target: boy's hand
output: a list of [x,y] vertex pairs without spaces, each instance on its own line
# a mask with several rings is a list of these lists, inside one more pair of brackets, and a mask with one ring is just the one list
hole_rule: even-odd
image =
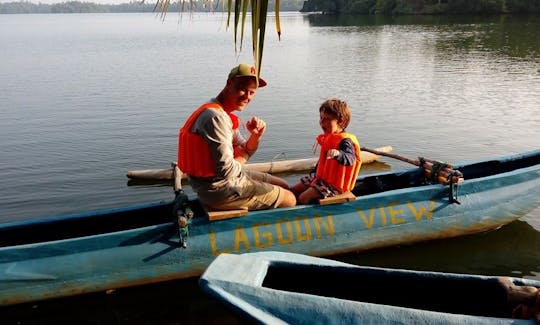
[[337,157],[339,154],[339,150],[333,149],[331,149],[327,151],[326,155],[326,159],[331,159]]

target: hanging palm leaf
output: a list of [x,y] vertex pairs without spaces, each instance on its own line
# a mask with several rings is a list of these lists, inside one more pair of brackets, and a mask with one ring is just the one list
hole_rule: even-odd
[[[257,72],[257,76],[260,76],[264,46],[266,21],[268,13],[268,0],[233,0],[227,0],[227,22],[226,24],[227,30],[230,26],[231,14],[234,9],[234,42],[235,52],[238,48],[241,52],[244,38],[245,23],[249,7],[251,4],[252,26],[252,47],[254,62]],[[162,19],[164,19],[170,5],[171,0],[157,0],[154,9],[155,12],[159,12]],[[279,16],[279,0],[276,0],[275,8],[276,30],[278,34],[278,39],[280,39],[281,31]],[[190,11],[194,6],[195,0],[177,0],[180,10],[183,11],[185,2],[189,1],[190,5]],[[204,0],[204,6],[211,9],[212,0]]]

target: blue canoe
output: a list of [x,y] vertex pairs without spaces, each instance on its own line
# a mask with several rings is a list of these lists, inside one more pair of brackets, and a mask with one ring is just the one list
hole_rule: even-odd
[[[240,254],[222,254],[213,261],[198,281],[202,290],[222,303],[240,317],[253,323],[276,324],[452,324],[460,325],[471,324],[536,324],[533,319],[512,319],[513,311],[518,305],[509,303],[508,292],[502,284],[502,277],[492,276],[421,271],[359,266],[300,254],[280,252],[260,252]],[[508,277],[504,277],[508,283],[519,286],[525,285],[540,288],[540,281]]]
[[325,205],[319,204],[302,205],[291,208],[249,212],[247,216],[221,219],[209,216],[194,197],[189,203],[194,215],[188,228],[187,247],[181,247],[177,218],[172,215],[173,202],[164,202],[92,212],[0,224],[0,306],[81,294],[201,275],[214,258],[222,253],[242,253],[273,250],[322,256],[478,233],[500,227],[525,215],[540,205],[540,150],[498,158],[454,165],[463,175],[464,181],[455,187],[430,182],[422,168],[383,172],[360,177],[354,190],[355,199],[341,203]]

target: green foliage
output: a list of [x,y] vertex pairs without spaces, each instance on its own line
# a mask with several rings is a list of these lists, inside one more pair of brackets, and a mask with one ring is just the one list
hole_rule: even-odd
[[453,0],[448,2],[448,13],[457,14],[486,14],[501,13],[503,6],[503,0]]
[[154,5],[140,3],[135,1],[133,2],[115,5],[105,5],[88,2],[72,1],[53,4],[45,4],[41,3],[37,4],[26,1],[21,1],[17,2],[0,3],[0,14],[19,14],[42,13],[91,13],[124,12],[153,12]]
[[378,0],[376,3],[374,13],[377,14],[387,15],[391,15],[393,11],[396,6],[396,0]]
[[508,12],[519,13],[540,13],[540,0],[506,0],[506,9]]
[[307,0],[302,8],[301,12],[318,12],[344,14],[361,14],[394,15],[427,14],[435,15],[446,14],[486,14],[509,13],[540,13],[540,0]]
[[55,4],[51,6],[51,13],[74,13],[93,12],[97,13],[104,12],[109,12],[104,8],[98,5],[93,3],[85,2],[70,1],[59,4]]
[[356,1],[348,1],[344,11],[345,12],[353,14],[372,14],[372,8],[374,8],[377,1],[378,0],[360,0]]
[[[338,9],[338,5],[335,0],[307,0],[309,1],[305,1],[303,6],[301,10],[299,11],[304,12],[312,12],[335,13],[339,13]],[[340,2],[341,5],[343,3],[342,0]]]
[[39,13],[50,13],[50,5],[43,4],[39,3],[40,4],[35,4],[25,1],[19,1],[21,2],[0,3],[0,14],[16,14]]

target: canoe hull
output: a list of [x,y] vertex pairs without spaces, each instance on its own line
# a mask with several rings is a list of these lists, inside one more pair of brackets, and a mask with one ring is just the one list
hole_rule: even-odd
[[[261,252],[242,254],[223,254],[217,257],[206,270],[199,280],[200,287],[207,293],[244,318],[261,323],[284,324],[297,323],[384,324],[534,324],[534,320],[519,320],[510,318],[513,306],[508,305],[506,294],[496,276],[470,275],[358,266],[304,255],[279,252]],[[514,284],[540,287],[540,281],[509,278]]]
[[[291,208],[251,212],[245,217],[214,221],[197,215],[190,226],[187,248],[180,248],[178,230],[170,215],[171,203],[162,203],[27,222],[0,225],[0,305],[8,305],[37,300],[74,295],[200,275],[216,256],[222,253],[242,253],[272,250],[322,256],[473,234],[493,229],[514,221],[540,205],[540,164],[480,178],[466,179],[459,187],[458,199],[460,204],[450,202],[448,186],[437,184],[398,189],[359,196],[353,201],[332,205],[302,205]],[[69,232],[85,221],[85,228],[102,223],[119,224],[110,232],[55,240],[43,239],[31,243],[12,245],[6,244],[12,234],[15,241],[26,232],[32,236],[45,236],[58,230],[63,221],[62,231]],[[412,169],[395,173],[383,173],[359,179],[359,183],[396,175],[411,177],[423,171]],[[135,219],[164,220],[155,224],[122,230],[122,224]],[[480,164],[478,170],[486,169]]]

